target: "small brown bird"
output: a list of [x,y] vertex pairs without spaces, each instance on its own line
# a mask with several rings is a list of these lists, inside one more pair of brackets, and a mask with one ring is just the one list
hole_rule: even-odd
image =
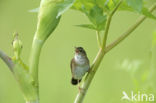
[[85,51],[82,47],[75,47],[75,53],[74,57],[71,61],[71,70],[72,76],[71,83],[74,85],[76,85],[80,83],[82,79],[82,78],[85,74],[85,73],[89,71],[90,67],[89,60]]

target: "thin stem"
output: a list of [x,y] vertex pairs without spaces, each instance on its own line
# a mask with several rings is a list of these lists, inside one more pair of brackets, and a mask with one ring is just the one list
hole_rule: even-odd
[[110,26],[111,21],[114,14],[122,2],[122,0],[119,1],[119,2],[113,10],[108,17],[108,19],[106,23],[106,27],[103,40],[103,48],[105,48],[107,40],[108,33]]
[[94,60],[92,65],[90,69],[91,69],[89,73],[88,73],[82,86],[82,91],[79,93],[78,94],[76,98],[74,103],[82,103],[89,87],[94,76],[103,58],[105,54],[105,51],[104,53],[107,37],[110,25],[111,19],[117,9],[120,5],[122,1],[123,0],[121,0],[114,9],[111,13],[109,17],[108,18],[106,25],[105,33],[103,41],[103,47],[99,49],[99,51],[95,59]]
[[39,87],[38,78],[38,69],[39,59],[41,51],[41,49],[43,45],[43,41],[38,39],[39,38],[35,38],[37,37],[35,36],[33,41],[31,53],[30,60],[30,73],[32,76],[34,80],[34,85],[36,88],[37,93],[39,94],[38,91],[39,93],[39,88],[38,85]]
[[101,39],[100,32],[98,31],[96,31],[97,41],[100,48],[102,47],[101,43]]
[[[126,38],[139,26],[146,18],[145,16],[141,16],[136,22],[135,24],[130,27],[128,27],[130,28],[119,37],[114,41],[106,47],[105,52],[109,52],[110,50],[116,46]],[[155,4],[148,10],[151,12],[155,10],[156,8],[156,4]]]
[[13,63],[10,57],[8,57],[1,49],[0,51],[0,58],[4,61],[11,71],[13,71],[14,64]]

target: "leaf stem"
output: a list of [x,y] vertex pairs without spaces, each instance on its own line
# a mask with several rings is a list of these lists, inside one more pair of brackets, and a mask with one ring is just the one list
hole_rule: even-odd
[[14,64],[11,59],[11,58],[6,55],[1,49],[0,51],[0,58],[4,61],[11,71],[13,71]]
[[112,17],[116,11],[117,9],[120,5],[122,1],[122,0],[119,1],[119,2],[111,13],[109,17],[108,18],[106,25],[105,33],[104,35],[103,44],[102,48],[100,48],[98,53],[97,54],[97,55],[94,60],[89,72],[86,77],[82,85],[82,89],[81,92],[78,93],[74,103],[82,103],[89,87],[94,76],[103,58],[105,54],[105,51],[104,53],[107,37],[108,33],[110,25],[110,24]]
[[[145,16],[141,16],[136,22],[136,23],[129,27],[130,28],[119,37],[114,41],[106,47],[105,52],[107,53],[108,52],[116,46],[121,42],[127,37],[140,25],[146,18]],[[155,10],[156,8],[156,4],[155,4],[148,10],[151,12]]]
[[101,42],[101,38],[100,33],[99,31],[96,31],[97,41],[100,48],[102,48]]
[[122,2],[122,0],[120,0],[116,6],[113,10],[108,17],[108,19],[106,23],[106,28],[104,33],[103,44],[103,48],[105,48],[107,40],[108,33],[110,26],[111,21],[114,14]]

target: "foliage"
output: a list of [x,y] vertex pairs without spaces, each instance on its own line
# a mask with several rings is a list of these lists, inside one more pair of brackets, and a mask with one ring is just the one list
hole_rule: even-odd
[[[106,24],[107,18],[111,12],[116,6],[119,1],[120,0],[76,0],[76,1],[73,6],[72,9],[77,10],[83,13],[87,16],[91,23],[92,24],[83,24],[77,25],[77,26],[86,28],[91,29],[98,31],[100,31],[105,30],[105,26]],[[119,10],[126,11],[128,11],[141,14],[153,19],[156,19],[156,17],[148,11],[148,10],[144,5],[144,1],[142,0],[123,0],[123,1],[120,7],[119,6]]]
[[[90,24],[83,24],[77,25],[77,26],[86,28],[94,30],[98,32],[104,31],[104,37],[102,43],[103,43],[101,46],[101,39],[98,33],[98,38],[100,46],[99,52],[97,54],[88,74],[87,75],[83,86],[82,89],[84,93],[80,92],[77,97],[75,103],[81,103],[93,78],[105,54],[123,40],[133,31],[138,27],[145,18],[146,17],[148,17],[156,20],[156,18],[144,5],[144,1],[142,0],[41,0],[41,3],[39,8],[38,19],[37,27],[35,35],[33,40],[29,66],[25,65],[25,64],[20,57],[20,55],[22,51],[22,43],[19,39],[17,34],[14,34],[13,48],[14,52],[14,57],[10,58],[2,52],[0,50],[0,56],[9,67],[16,79],[24,95],[25,99],[28,103],[39,103],[39,94],[38,71],[39,59],[41,51],[41,50],[45,42],[48,38],[53,32],[56,28],[60,21],[62,14],[69,9],[77,10],[85,14],[88,18],[90,22]],[[106,43],[109,29],[112,17],[117,10],[129,11],[143,15],[138,21],[138,22],[129,29],[114,42],[109,46],[109,44],[107,48]],[[133,70],[131,73],[133,74],[138,66],[139,68],[140,63],[135,61],[135,62],[130,63],[127,61],[123,63],[123,67],[128,67],[129,71],[131,71],[133,66]],[[143,75],[143,80],[146,80],[147,74]],[[156,4],[153,9],[150,10],[152,11],[156,8]],[[155,40],[154,38],[154,42],[155,44]]]

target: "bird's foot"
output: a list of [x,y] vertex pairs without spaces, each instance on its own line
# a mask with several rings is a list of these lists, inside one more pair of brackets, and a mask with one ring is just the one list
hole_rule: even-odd
[[83,88],[81,88],[80,86],[78,87],[79,93],[83,93]]
[[78,88],[78,89],[80,93],[82,89],[79,85]]

